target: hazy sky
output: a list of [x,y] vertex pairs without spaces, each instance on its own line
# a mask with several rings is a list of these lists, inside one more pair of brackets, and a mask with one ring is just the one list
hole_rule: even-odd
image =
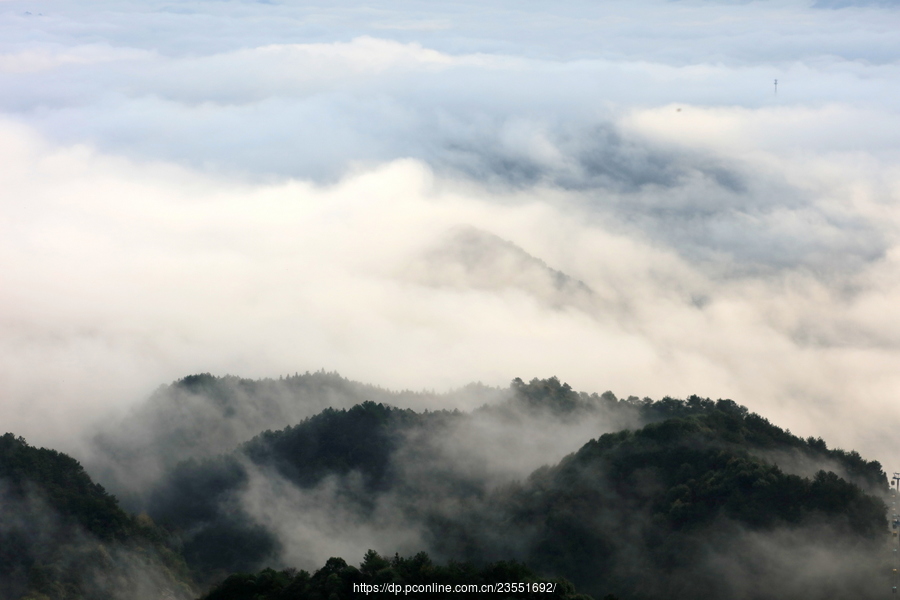
[[577,389],[626,395],[730,397],[800,435],[821,435],[834,445],[857,449],[893,468],[892,443],[900,423],[900,107],[900,1],[595,1],[391,2],[81,1],[0,0],[0,416],[8,429],[38,444],[70,448],[73,432],[146,396],[158,385],[195,372],[262,377],[325,368],[359,380],[396,388],[450,389],[474,380],[504,386],[513,378],[558,376]]

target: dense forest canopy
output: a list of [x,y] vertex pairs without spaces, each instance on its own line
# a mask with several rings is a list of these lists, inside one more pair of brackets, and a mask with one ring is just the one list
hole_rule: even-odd
[[506,598],[519,598],[531,600],[590,600],[589,596],[577,593],[571,583],[563,579],[548,579],[537,576],[531,569],[520,563],[506,561],[476,566],[470,563],[451,562],[447,565],[436,565],[426,553],[421,552],[411,557],[401,557],[396,554],[390,559],[384,558],[373,550],[368,550],[358,569],[340,558],[333,557],[311,575],[307,571],[265,569],[255,574],[234,574],[204,596],[202,600],[338,600],[362,598],[370,594],[402,595],[406,597],[459,598],[481,592]]
[[[328,407],[277,428],[266,427],[223,450],[199,452],[197,445],[219,431],[245,431],[262,423],[309,410],[291,406],[319,393],[346,399],[369,393],[384,401],[416,397],[414,393],[396,394],[321,373],[260,382],[206,375],[190,376],[156,393],[132,418],[145,419],[147,430],[130,452],[117,453],[134,423],[100,434],[94,459],[111,484],[127,493],[130,514],[72,458],[52,450],[34,448],[10,433],[0,438],[0,492],[3,496],[0,561],[4,597],[33,599],[191,597],[208,588],[207,600],[348,597],[350,583],[442,581],[474,583],[502,575],[528,581],[560,581],[558,597],[674,598],[869,597],[884,591],[889,571],[885,550],[887,478],[880,464],[851,451],[829,448],[822,438],[800,439],[732,401],[698,397],[652,399],[578,392],[556,379],[514,380],[506,391],[474,386],[471,392],[490,401],[473,410],[417,410],[365,399],[346,407]],[[115,475],[132,466],[138,448],[158,469],[133,488]],[[370,550],[359,569],[334,556],[360,556],[374,546],[392,560]]]
[[171,534],[155,525],[146,514],[130,515],[120,508],[115,498],[94,482],[75,459],[53,450],[32,447],[23,439],[8,433],[0,437],[0,596],[7,598],[78,600],[99,598],[148,600],[166,593],[171,598],[188,599],[196,593],[189,571]]

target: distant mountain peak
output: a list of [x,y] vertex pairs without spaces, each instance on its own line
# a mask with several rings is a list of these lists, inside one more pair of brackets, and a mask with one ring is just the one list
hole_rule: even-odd
[[453,228],[440,238],[411,265],[409,273],[415,282],[428,286],[491,291],[518,290],[532,296],[544,305],[554,308],[573,307],[588,309],[595,300],[595,291],[582,281],[549,266],[543,261],[512,242],[487,231],[466,225]]

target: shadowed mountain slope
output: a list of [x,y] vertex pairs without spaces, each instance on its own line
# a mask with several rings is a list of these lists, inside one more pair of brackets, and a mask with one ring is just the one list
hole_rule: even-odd
[[156,526],[147,515],[133,516],[121,511],[115,498],[91,480],[76,460],[53,450],[29,446],[23,439],[8,433],[0,437],[0,598],[33,600],[124,599],[148,600],[164,597],[175,599],[189,598],[195,593],[187,567],[167,533]]
[[[543,575],[566,577],[582,590],[601,596],[611,591],[623,598],[772,597],[766,590],[778,589],[781,597],[827,597],[827,589],[854,589],[863,597],[879,586],[880,551],[886,525],[882,495],[888,486],[881,465],[851,452],[828,448],[823,439],[800,439],[731,401],[699,398],[653,400],[580,393],[554,379],[513,382],[506,400],[472,411],[413,411],[368,401],[348,409],[328,409],[285,429],[265,432],[217,457],[182,462],[165,473],[145,500],[150,515],[182,536],[186,558],[202,581],[220,580],[230,572],[290,567],[315,546],[354,548],[368,542],[393,544],[383,550],[410,553],[426,550],[441,560],[469,560],[477,564],[516,559]],[[585,427],[608,432],[544,466],[528,450],[553,438],[587,439]],[[565,446],[547,446],[546,459]]]

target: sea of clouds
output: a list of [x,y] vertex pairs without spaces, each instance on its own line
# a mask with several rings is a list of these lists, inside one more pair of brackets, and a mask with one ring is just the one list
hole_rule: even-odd
[[511,379],[556,376],[580,390],[653,397],[699,395],[731,398],[801,435],[815,435],[890,465],[900,418],[900,103],[900,3],[887,1],[383,2],[105,1],[1,0],[0,19],[0,413],[6,428],[36,444],[77,451],[81,430],[147,397],[157,385],[197,372],[262,377],[323,368],[386,387],[448,390],[476,380],[504,387]]

